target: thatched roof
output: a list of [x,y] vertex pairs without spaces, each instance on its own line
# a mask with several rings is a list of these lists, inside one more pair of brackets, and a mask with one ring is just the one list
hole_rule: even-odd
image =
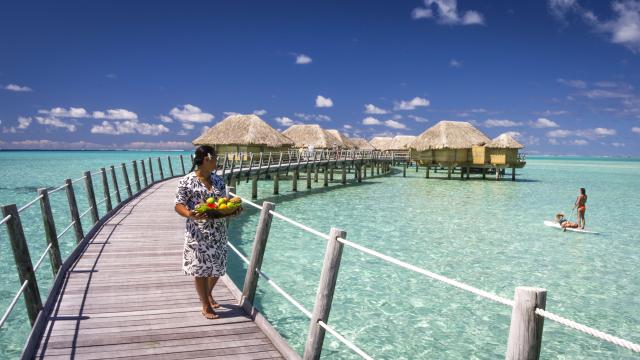
[[475,145],[483,145],[491,141],[488,137],[468,122],[446,121],[441,121],[418,136],[414,141],[409,144],[410,148],[420,151],[435,149],[468,149]]
[[355,148],[355,149],[362,150],[374,150],[375,148],[374,146],[369,143],[366,139],[362,138],[351,138],[350,140],[353,144]]
[[284,147],[293,145],[293,141],[280,133],[265,122],[256,115],[251,114],[249,115],[233,115],[228,117],[209,129],[199,137],[191,142],[195,145],[264,145],[270,147]]
[[373,137],[369,142],[370,144],[378,150],[384,151],[390,149],[390,146],[393,141],[393,138],[389,137]]
[[389,146],[389,150],[409,150],[408,145],[417,138],[415,137],[417,136],[403,135],[398,135],[393,138],[393,140]]
[[351,140],[350,138],[349,138],[338,130],[334,129],[328,129],[330,130],[325,130],[328,132],[336,138],[342,143],[341,147],[349,149],[351,149],[355,148],[355,146]]
[[329,149],[335,147],[342,147],[340,140],[339,140],[316,124],[306,125],[293,125],[287,129],[282,133],[293,141],[296,147],[301,148],[305,148],[311,146],[315,147],[317,149]]
[[513,137],[506,133],[504,133],[495,138],[485,145],[485,147],[490,148],[503,148],[520,149],[525,146],[516,141]]

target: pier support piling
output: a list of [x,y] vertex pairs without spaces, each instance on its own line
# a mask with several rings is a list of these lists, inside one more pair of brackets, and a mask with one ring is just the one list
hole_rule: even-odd
[[545,309],[547,289],[527,287],[517,287],[515,291],[514,304],[512,311],[508,342],[508,347],[506,355],[506,360],[535,360],[539,359],[540,355],[544,318],[535,313],[536,308]]

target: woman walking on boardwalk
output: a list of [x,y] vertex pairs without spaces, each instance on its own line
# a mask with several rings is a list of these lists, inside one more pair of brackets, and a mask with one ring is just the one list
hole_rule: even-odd
[[577,198],[575,204],[575,208],[577,208],[578,220],[578,226],[582,229],[584,229],[586,224],[585,217],[587,197],[585,188],[580,188],[580,194]]
[[224,219],[209,219],[205,213],[196,213],[193,209],[199,203],[205,202],[207,198],[212,197],[216,200],[220,197],[227,196],[224,181],[215,173],[216,165],[216,154],[214,148],[205,145],[195,148],[194,162],[190,172],[181,179],[178,185],[175,202],[175,211],[186,219],[185,239],[183,257],[183,274],[194,276],[196,290],[202,304],[202,314],[208,319],[214,319],[219,318],[214,309],[221,306],[213,299],[212,291],[218,279],[226,273],[227,251],[227,231]]

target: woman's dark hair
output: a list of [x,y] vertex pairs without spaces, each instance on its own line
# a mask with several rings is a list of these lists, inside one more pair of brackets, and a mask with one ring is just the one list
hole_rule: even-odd
[[217,156],[215,149],[211,146],[207,145],[199,145],[195,150],[193,164],[191,169],[190,172],[194,171],[197,165],[198,166],[202,165],[204,158],[208,156],[209,154],[213,157]]
[[580,191],[582,195],[586,195],[586,189],[584,188],[580,188]]

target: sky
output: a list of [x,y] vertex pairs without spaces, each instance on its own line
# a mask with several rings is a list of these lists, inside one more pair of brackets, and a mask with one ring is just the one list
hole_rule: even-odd
[[279,131],[299,122],[339,130],[353,137],[418,135],[441,120],[469,121],[490,137],[508,132],[524,144],[528,154],[555,154],[640,156],[640,0],[597,0],[483,1],[460,0],[344,1],[59,1],[37,2],[27,0],[0,2],[0,149],[191,149],[191,140],[232,113],[255,113]]

